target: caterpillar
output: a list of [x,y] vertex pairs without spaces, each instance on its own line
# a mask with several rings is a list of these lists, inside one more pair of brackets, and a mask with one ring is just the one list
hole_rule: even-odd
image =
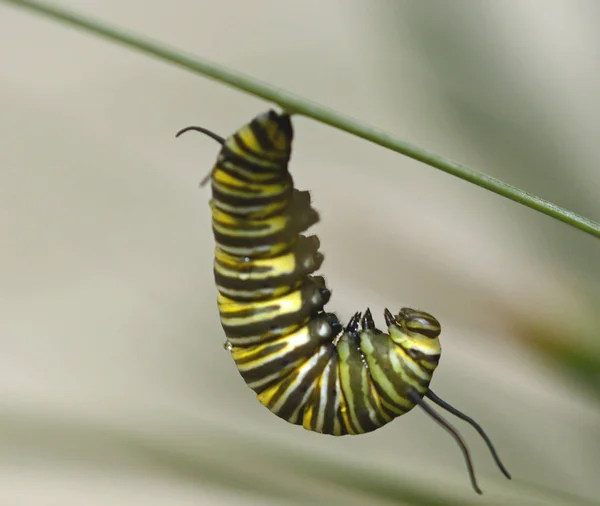
[[435,317],[423,311],[403,307],[397,314],[384,310],[387,334],[377,328],[370,310],[355,313],[345,326],[336,315],[324,309],[331,295],[323,277],[314,275],[323,262],[319,238],[302,234],[319,220],[319,214],[312,206],[309,192],[296,189],[288,167],[293,136],[290,114],[271,110],[256,117],[226,139],[203,127],[192,126],[182,129],[177,135],[193,130],[206,134],[222,145],[216,163],[201,184],[212,183],[212,227],[215,240],[214,277],[218,291],[217,302],[221,323],[227,339],[226,345],[242,377],[261,403],[280,418],[314,432],[338,436],[371,432],[418,406],[452,435],[463,453],[473,489],[480,494],[469,450],[460,433],[427,403],[426,399],[471,425],[481,435],[501,473],[511,479],[489,438],[478,423],[434,394],[429,385],[441,355],[440,341],[441,325]]

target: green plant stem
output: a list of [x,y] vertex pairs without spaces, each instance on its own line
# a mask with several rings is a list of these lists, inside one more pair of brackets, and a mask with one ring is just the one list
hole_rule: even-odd
[[219,65],[127,31],[113,27],[87,16],[44,2],[33,0],[0,0],[2,2],[25,8],[91,32],[169,62],[274,103],[289,111],[309,117],[429,165],[550,216],[596,237],[600,238],[600,224],[503,182],[404,141],[399,140],[386,133],[340,114],[332,110],[235,71],[227,69]]

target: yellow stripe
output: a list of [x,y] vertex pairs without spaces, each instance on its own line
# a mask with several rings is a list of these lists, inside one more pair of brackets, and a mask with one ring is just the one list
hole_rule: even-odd
[[[274,394],[273,390],[280,390],[280,388],[273,388],[269,389],[269,393],[263,398],[262,394],[258,395],[259,400],[275,412],[277,412],[282,409],[287,400],[294,392],[298,388],[302,385],[306,393],[304,400],[308,394],[309,396],[314,386],[314,381],[309,384],[303,384],[306,378],[314,367],[317,365],[322,354],[322,349],[318,353],[314,353],[301,365],[296,368],[297,374],[293,382],[289,384],[289,385],[274,404],[271,404]],[[263,400],[269,399],[266,403]]]
[[225,204],[223,201],[219,201],[215,199],[211,199],[209,203],[211,209],[215,207],[223,211],[236,214],[243,214],[244,217],[249,218],[256,218],[275,214],[276,212],[281,211],[288,206],[288,202],[284,200],[282,201],[277,201],[267,205],[253,205],[241,206]]
[[399,346],[395,346],[394,350],[396,354],[401,359],[402,365],[403,370],[409,369],[413,374],[424,380],[431,380],[431,374],[426,370],[422,367],[421,363],[416,361],[405,352],[406,351]]
[[237,297],[249,300],[257,300],[268,296],[272,298],[276,297],[280,297],[299,287],[302,281],[297,281],[299,282],[291,286],[288,285],[274,288],[267,288],[252,290],[244,290],[232,288],[227,288],[217,284],[217,288],[222,295],[231,298],[235,298]]
[[285,251],[287,251],[292,248],[297,241],[297,237],[292,237],[288,242],[280,242],[273,244],[265,244],[238,246],[228,246],[221,244],[220,247],[225,251],[233,255],[245,256],[268,257],[278,255]]
[[[377,360],[375,350],[369,339],[361,339],[361,346],[368,364],[371,376],[376,385],[383,390],[392,401],[400,407],[408,410],[412,408],[414,404],[400,394],[396,389],[394,383],[389,378],[389,371],[382,369]],[[411,384],[406,382],[403,378],[404,383]]]
[[[213,220],[213,227],[221,233],[231,237],[259,237],[271,235],[283,231],[288,227],[292,221],[292,217],[284,214],[262,219],[249,220],[236,217],[222,211],[217,208],[213,208],[212,212]],[[231,227],[237,227],[234,231]],[[248,227],[248,229],[243,228]]]
[[[212,184],[219,189],[222,193],[235,196],[248,198],[252,196],[259,197],[272,197],[277,196],[283,193],[291,187],[291,182],[285,179],[274,183],[257,183],[243,181],[239,180],[229,173],[221,170],[218,166],[214,168],[212,175]],[[271,178],[274,176],[266,176]]]
[[418,388],[418,382],[409,376],[406,371],[406,366],[404,362],[399,355],[401,355],[395,350],[391,350],[388,354],[389,361],[391,365],[393,370],[400,379],[406,384],[414,388]]
[[[268,321],[289,314],[299,312],[303,306],[302,290],[296,290],[284,296],[264,301],[236,301],[224,296],[219,293],[217,297],[217,302],[222,321],[225,325],[234,326],[248,325],[254,323]],[[247,313],[243,316],[236,316],[236,313]]]
[[341,387],[348,408],[345,413],[346,417],[349,417],[351,423],[346,424],[351,431],[351,433],[356,433],[351,429],[351,425],[358,429],[359,433],[363,430],[356,415],[355,407],[360,400],[355,399],[354,395],[355,393],[352,388],[351,379],[354,374],[353,371],[348,362],[351,353],[349,343],[343,340],[338,343],[337,349],[339,358],[339,372]]
[[[247,348],[237,347],[233,347],[231,352],[232,356],[240,371],[250,371],[255,368],[262,366],[281,356],[291,353],[296,349],[309,343],[312,339],[309,332],[308,327],[304,326],[295,332],[271,341]],[[275,353],[267,353],[268,349],[278,345],[284,345]],[[298,360],[306,360],[305,356]]]
[[291,137],[280,128],[278,123],[265,116],[255,118],[265,131],[265,135],[273,143],[273,149],[265,150],[260,145],[249,124],[245,125],[236,132],[246,145],[250,149],[270,158],[280,158],[289,156],[291,141]]
[[275,161],[267,160],[267,158],[272,158],[269,152],[265,151],[259,144],[256,138],[249,128],[237,132],[243,142],[250,150],[257,154],[255,155],[251,154],[241,148],[238,144],[233,136],[227,139],[226,145],[232,152],[254,164],[275,169],[281,169],[281,155],[279,155]]
[[[361,377],[361,391],[365,407],[368,409],[369,417],[373,423],[380,426],[392,420],[383,409],[380,402],[380,397],[371,378],[366,366],[363,366],[360,371]],[[383,424],[381,419],[381,417],[383,420]]]
[[235,272],[240,279],[260,280],[274,277],[278,277],[292,274],[297,270],[296,257],[293,252],[287,253],[276,257],[260,259],[251,259],[247,261],[242,257],[231,255],[223,251],[218,246],[215,250],[215,264],[220,272],[229,277]]
[[401,416],[401,415],[406,413],[406,410],[393,405],[387,402],[384,398],[380,397],[381,406],[385,408],[389,411],[396,414],[396,416]]

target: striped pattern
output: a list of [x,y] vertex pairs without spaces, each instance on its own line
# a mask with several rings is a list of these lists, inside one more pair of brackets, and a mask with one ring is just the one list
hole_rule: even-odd
[[344,328],[335,315],[323,310],[331,295],[322,277],[313,275],[323,262],[317,237],[302,235],[320,218],[312,207],[308,192],[296,190],[288,169],[293,133],[289,115],[271,111],[259,116],[226,139],[211,174],[212,196],[211,204],[213,230],[216,243],[214,270],[221,322],[228,339],[227,346],[243,378],[262,404],[281,418],[315,432],[337,435],[365,433],[376,429],[414,408],[414,394],[419,398],[426,394],[440,355],[439,322],[427,313],[403,308],[395,317],[386,310],[387,334],[376,329],[369,309],[362,315],[358,312]]
[[203,183],[211,181],[212,191],[211,207],[213,232],[216,241],[214,275],[219,294],[217,299],[221,322],[227,338],[225,348],[230,351],[241,375],[263,405],[283,419],[311,431],[332,435],[361,434],[375,430],[418,405],[453,437],[463,454],[473,489],[480,494],[469,450],[459,432],[426,402],[425,398],[472,426],[482,438],[501,472],[511,479],[489,438],[477,422],[434,394],[428,387],[440,357],[440,323],[426,312],[403,308],[394,316],[387,308],[384,312],[387,334],[376,328],[370,310],[355,314],[344,327],[335,314],[323,310],[331,295],[323,277],[314,275],[323,262],[318,237],[302,234],[320,219],[312,207],[309,192],[296,190],[288,169],[293,133],[289,115],[270,111],[259,116],[226,139],[202,127],[193,126],[182,129],[176,136],[192,129],[204,133],[222,145],[216,164]]

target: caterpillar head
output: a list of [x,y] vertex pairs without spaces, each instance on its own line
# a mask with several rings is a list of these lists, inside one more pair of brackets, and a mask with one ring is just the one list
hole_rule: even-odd
[[384,314],[389,333],[391,338],[396,344],[400,346],[412,357],[418,360],[423,359],[429,362],[437,362],[441,351],[441,348],[438,337],[441,332],[441,326],[438,320],[428,313],[421,311],[408,308],[402,308],[397,315],[393,316],[388,309],[385,309]]

